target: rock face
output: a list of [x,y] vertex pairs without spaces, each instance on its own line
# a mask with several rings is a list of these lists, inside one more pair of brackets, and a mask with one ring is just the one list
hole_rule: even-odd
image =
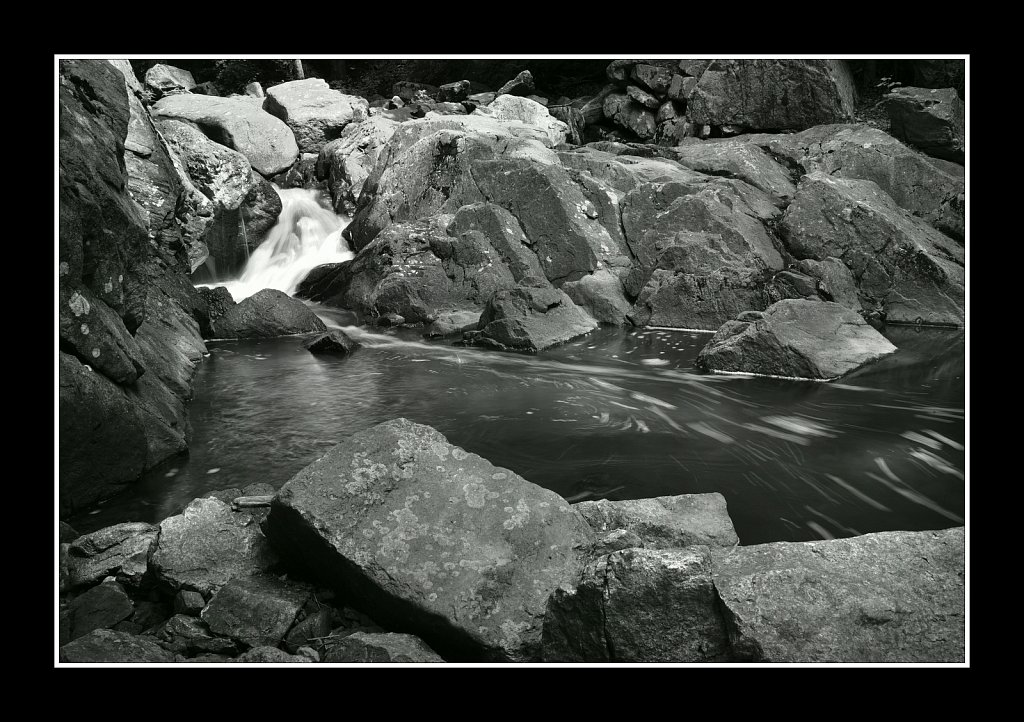
[[[62,516],[109,495],[163,459],[186,448],[188,432],[186,406],[191,394],[191,379],[205,349],[191,314],[199,299],[185,275],[191,271],[187,235],[188,204],[166,152],[139,102],[130,103],[126,76],[105,60],[69,60],[60,62],[59,234],[60,422],[60,512]],[[125,150],[130,135],[134,151]]]
[[405,663],[410,664],[441,663],[445,661],[418,638],[412,635],[394,633],[378,634],[355,632],[345,637],[339,642],[332,644],[324,661],[331,663]]
[[391,136],[398,125],[396,121],[377,116],[365,120],[348,124],[337,138],[326,143],[318,153],[315,173],[318,180],[326,181],[332,198],[334,210],[339,213],[353,214],[356,209],[356,203],[365,182],[374,167],[382,147]]
[[780,662],[961,663],[965,661],[965,560],[964,531],[962,527],[942,531],[873,533],[847,539],[799,543],[773,543],[712,552],[714,582],[720,596],[735,658],[753,661]]
[[326,332],[327,328],[319,318],[303,303],[276,289],[264,289],[228,309],[214,324],[214,332],[218,338],[264,338],[313,332]]
[[785,299],[774,304],[755,321],[727,321],[698,355],[697,365],[710,370],[753,373],[777,376],[829,380],[837,378],[867,363],[894,352],[896,348],[856,313],[836,303],[798,299]]
[[296,475],[275,497],[266,529],[276,548],[330,586],[338,589],[382,623],[417,634],[450,660],[522,661],[537,659],[546,597],[556,587],[576,579],[593,536],[588,525],[562,498],[449,443],[435,429],[398,418],[354,435]]
[[266,178],[288,169],[298,156],[299,150],[291,129],[281,120],[261,109],[259,105],[245,100],[202,95],[182,94],[163,98],[150,109],[155,117],[167,118],[190,121],[199,126],[211,139],[243,154],[254,168]]
[[624,294],[623,285],[619,277],[606,269],[602,269],[577,281],[565,282],[561,288],[575,304],[601,323],[620,325],[624,323],[632,306]]
[[842,122],[852,119],[855,99],[854,84],[844,61],[826,60],[714,60],[702,74],[687,100],[687,113],[693,122],[715,126],[732,125],[749,129],[782,130],[802,130],[819,124]]
[[727,510],[725,497],[718,493],[669,496],[635,500],[615,501],[604,500],[579,502],[573,506],[587,521],[597,535],[618,529],[627,530],[635,534],[643,547],[650,549],[664,549],[700,545],[730,547],[740,543]]
[[936,89],[901,87],[893,90],[886,98],[886,107],[890,120],[890,132],[896,137],[918,148],[929,155],[964,165],[966,144],[965,129],[965,105],[953,88]]
[[717,608],[717,598],[712,579],[711,553],[707,547],[696,546],[684,549],[626,549],[599,558],[588,565],[578,586],[556,590],[549,600],[543,635],[543,659],[552,662],[697,662],[726,661],[729,648],[726,626]]
[[98,629],[63,646],[59,650],[59,661],[69,663],[169,663],[173,661],[173,654],[159,646],[156,641],[127,633],[104,629]]
[[479,322],[480,334],[476,342],[506,350],[520,350],[534,352],[562,343],[587,333],[597,328],[597,322],[576,306],[566,293],[554,288],[518,285],[513,288],[496,292],[487,303]]
[[191,72],[173,66],[162,64],[155,64],[146,72],[145,79],[146,88],[150,90],[156,98],[164,96],[189,92],[197,86]]
[[202,619],[214,634],[232,638],[250,647],[275,646],[281,642],[311,594],[308,588],[283,582],[273,577],[254,576],[247,578],[235,578],[227,582],[213,597],[201,614]]
[[962,247],[901,208],[874,182],[840,179],[818,172],[804,178],[793,202],[787,209],[780,228],[789,250],[797,258],[823,261],[827,257],[840,258],[852,272],[858,286],[861,302],[865,309],[878,309],[888,321],[909,323],[920,322],[943,325],[963,325],[965,318],[965,255]]
[[674,158],[684,166],[703,173],[740,179],[769,195],[778,206],[783,207],[795,196],[796,187],[786,168],[776,161],[762,148],[756,144],[724,141],[692,142],[675,148]]
[[76,538],[71,544],[69,550],[69,569],[70,581],[73,586],[82,586],[102,581],[106,576],[116,575],[119,581],[131,585],[138,585],[147,571],[149,555],[154,547],[158,533],[157,526],[139,522],[129,522],[112,526]]
[[492,118],[499,121],[517,121],[542,128],[547,135],[551,146],[558,145],[565,142],[568,129],[565,123],[552,117],[546,107],[528,98],[511,95],[500,95],[491,104],[474,109],[473,114]]
[[192,501],[182,514],[170,517],[161,522],[158,546],[151,559],[152,567],[157,577],[174,590],[185,589],[198,592],[207,597],[233,578],[252,576],[264,571],[276,563],[277,557],[250,514],[243,512],[232,512],[229,505],[217,499],[203,498]]
[[291,128],[300,151],[304,153],[318,153],[328,141],[336,139],[348,124],[358,122],[367,118],[369,108],[366,100],[330,89],[326,81],[319,78],[309,78],[284,83],[267,88],[263,109],[281,119]]

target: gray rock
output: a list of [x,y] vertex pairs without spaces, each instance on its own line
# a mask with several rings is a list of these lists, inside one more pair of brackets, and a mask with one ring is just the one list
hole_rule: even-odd
[[70,639],[77,639],[97,629],[106,629],[131,616],[133,612],[133,605],[122,587],[115,582],[105,582],[88,590],[71,601],[68,607],[71,614],[71,626]]
[[775,303],[765,311],[761,319],[753,322],[729,321],[721,328],[698,355],[696,365],[711,370],[752,373],[786,377],[833,380],[859,367],[896,351],[895,347],[854,311],[833,302],[787,299]]
[[513,288],[496,292],[487,303],[479,321],[480,335],[475,342],[506,350],[516,350],[536,352],[583,335],[597,328],[597,322],[574,304],[567,294],[555,288],[518,285]]
[[285,647],[290,653],[298,654],[301,647],[323,648],[322,638],[327,636],[341,623],[341,615],[335,608],[328,606],[323,606],[309,613],[289,630],[284,642]]
[[792,199],[796,192],[796,186],[787,168],[773,158],[758,145],[736,141],[722,141],[694,142],[674,148],[676,160],[684,166],[703,173],[740,179],[769,195],[779,208],[784,208]]
[[339,329],[332,329],[324,333],[318,334],[309,338],[303,342],[303,347],[315,354],[349,355],[361,345]]
[[666,94],[673,77],[672,69],[668,67],[650,65],[641,63],[633,66],[630,71],[630,76],[633,80],[637,81],[645,88],[649,91],[657,95],[662,95]]
[[918,148],[929,155],[961,164],[965,162],[966,137],[964,104],[953,88],[935,89],[904,87],[897,87],[886,96],[886,108],[890,121],[890,131],[892,135]]
[[202,610],[206,606],[206,602],[201,593],[189,590],[183,589],[178,591],[174,598],[173,605],[175,613],[195,617],[199,616]]
[[551,147],[565,142],[568,130],[566,124],[552,116],[545,106],[528,98],[511,95],[501,95],[488,105],[474,110],[472,114],[491,118],[500,122],[516,121],[541,128],[548,137]]
[[282,641],[305,603],[310,597],[311,591],[308,587],[280,581],[274,577],[233,578],[217,592],[200,616],[214,634],[234,639],[253,647],[277,645]]
[[444,337],[462,334],[466,331],[477,330],[480,314],[475,311],[453,311],[441,313],[426,329],[425,336],[430,337]]
[[713,60],[703,59],[680,59],[677,66],[685,75],[699,78],[708,67],[712,64]]
[[437,99],[443,102],[458,102],[466,99],[470,93],[471,87],[470,81],[466,80],[461,80],[455,82],[444,84],[438,88]]
[[114,382],[120,384],[133,384],[146,370],[141,351],[135,338],[128,332],[120,318],[85,286],[75,288],[62,282],[59,286],[59,336],[63,347],[73,349],[77,357]]
[[546,598],[553,588],[576,579],[593,536],[588,526],[562,498],[449,443],[434,429],[397,418],[354,435],[299,473],[281,489],[273,504],[267,530],[276,547],[330,587],[339,589],[382,624],[400,623],[451,660],[525,661],[538,658],[541,622]]
[[938,531],[873,533],[847,539],[797,543],[772,543],[712,552],[714,583],[720,597],[736,659],[784,663],[963,663],[965,659],[965,536],[963,527]]
[[607,95],[603,102],[603,111],[606,118],[644,140],[654,138],[657,128],[657,123],[654,113],[625,93],[614,92]]
[[408,664],[443,663],[445,660],[432,650],[419,638],[410,634],[390,633],[376,634],[360,632],[355,632],[343,638],[330,646],[324,661],[330,663],[404,663]]
[[199,316],[200,327],[203,338],[214,338],[213,325],[236,303],[227,288],[222,286],[213,288],[200,288],[199,292],[206,305],[205,309]]
[[158,120],[157,125],[165,140],[181,160],[190,179],[195,186],[221,209],[234,210],[241,205],[251,186],[251,166],[245,155],[211,140],[192,123],[173,119]]
[[435,98],[439,92],[439,88],[433,85],[409,81],[400,81],[393,84],[392,89],[392,95],[397,96],[406,103],[417,102],[422,93],[431,99]]
[[254,81],[247,84],[244,89],[244,94],[247,95],[258,98],[262,98],[266,97],[264,90],[259,82]]
[[632,548],[643,548],[645,545],[643,540],[635,533],[626,529],[616,529],[601,537],[595,544],[593,548],[593,552],[595,556],[599,556],[609,554],[623,549]]
[[507,94],[515,96],[526,96],[532,94],[535,90],[535,85],[533,77],[529,70],[523,70],[512,79],[500,87],[496,93],[496,98],[502,95]]
[[284,179],[279,184],[284,188],[317,188],[321,190],[327,190],[327,184],[316,180],[316,164],[319,154],[315,153],[302,152],[299,157],[285,175]]
[[214,140],[242,153],[249,161],[253,168],[265,177],[269,177],[289,168],[298,156],[298,147],[291,129],[280,119],[262,110],[258,105],[239,98],[225,98],[187,94],[164,97],[151,108],[154,117],[168,118],[190,121],[198,125]]
[[857,284],[864,309],[878,309],[892,322],[963,325],[965,318],[965,253],[961,246],[901,208],[877,185],[870,181],[841,179],[816,171],[802,180],[796,197],[783,216],[780,231],[789,251],[798,259],[823,260],[828,257],[840,258],[852,272]]
[[556,590],[549,600],[543,633],[543,659],[550,662],[694,662],[727,661],[729,648],[725,623],[718,609],[718,601],[712,579],[711,555],[707,547],[695,546],[684,549],[625,549],[597,559],[589,564],[578,586]]
[[644,65],[655,68],[673,69],[676,65],[676,60],[656,59],[616,59],[611,62],[606,69],[606,74],[609,79],[623,85],[631,75],[635,66]]
[[687,112],[691,120],[697,124],[724,125],[739,125],[750,129],[783,130],[803,130],[819,124],[852,120],[855,100],[854,83],[844,60],[759,60],[715,60],[701,75],[696,87],[688,97]]
[[359,97],[344,94],[329,87],[326,81],[319,78],[309,78],[287,82],[267,88],[263,109],[284,121],[291,128],[300,151],[306,153],[318,153],[327,142],[337,137],[348,124],[361,121],[369,117],[367,100]]
[[242,663],[270,663],[274,664],[287,663],[311,663],[315,661],[304,655],[293,655],[275,647],[269,646],[259,646],[251,649],[236,658],[235,662]]
[[632,306],[626,298],[619,277],[606,269],[601,269],[576,281],[565,282],[560,289],[578,306],[599,322],[614,325],[623,325]]
[[327,331],[327,327],[305,304],[276,289],[264,289],[229,308],[213,325],[217,338],[264,338],[313,332],[322,333]]
[[497,94],[493,92],[482,92],[471,94],[467,96],[466,101],[478,107],[487,105],[497,97]]
[[740,543],[728,512],[725,498],[719,492],[658,497],[645,499],[616,501],[602,500],[581,502],[573,505],[598,535],[615,530],[627,530],[634,533],[642,543],[636,545],[651,549],[687,547],[698,545],[730,547]]
[[235,643],[229,639],[217,638],[212,636],[207,625],[192,616],[181,614],[176,614],[166,621],[156,633],[157,638],[160,639],[164,648],[176,654],[193,654],[197,652],[222,653],[232,654],[238,651]]
[[145,86],[153,93],[155,98],[181,93],[187,93],[197,86],[191,73],[187,70],[164,64],[155,64],[145,73]]
[[804,273],[819,280],[819,289],[824,291],[827,296],[825,300],[831,300],[855,311],[861,311],[861,305],[856,286],[855,280],[850,270],[840,259],[833,257],[828,257],[823,260],[803,259],[796,264],[798,269]]
[[274,186],[257,173],[252,170],[250,188],[240,207],[241,235],[242,243],[248,247],[250,253],[260,246],[267,233],[276,223],[283,209],[283,204],[280,196]]
[[657,110],[661,104],[658,98],[650,93],[634,85],[627,86],[627,94],[629,98],[651,110]]
[[686,101],[690,96],[696,87],[698,82],[698,78],[675,74],[672,76],[669,87],[667,91],[667,95],[670,99],[678,101]]
[[109,527],[78,537],[71,543],[69,551],[69,580],[74,587],[97,583],[108,576],[114,575],[124,584],[138,586],[147,572],[149,556],[155,545],[159,527],[141,522],[128,522]]
[[79,537],[80,535],[76,530],[64,521],[58,521],[58,540],[60,544],[69,544]]
[[604,117],[603,105],[606,97],[617,90],[615,85],[606,85],[598,94],[573,101],[573,106],[579,109],[583,118],[583,122],[584,126],[592,126],[603,121]]
[[59,651],[59,661],[69,663],[168,663],[173,661],[173,654],[166,650],[150,639],[112,630],[98,629],[61,647]]
[[182,514],[164,519],[160,525],[161,531],[158,546],[150,559],[156,576],[175,590],[183,589],[196,591],[207,597],[235,577],[248,577],[264,571],[276,563],[277,557],[251,516],[245,512],[232,512],[229,505],[217,499],[205,498],[192,501]]
[[317,157],[316,172],[317,179],[326,181],[333,201],[334,211],[352,215],[356,209],[356,203],[365,182],[376,162],[382,148],[397,127],[398,122],[376,115],[364,121],[347,125],[338,138],[325,144]]
[[454,215],[447,227],[448,235],[459,238],[466,234],[477,232],[482,234],[484,241],[494,249],[508,268],[516,282],[530,276],[537,277],[544,277],[544,273],[536,254],[530,247],[531,242],[527,237],[517,218],[504,208],[494,203],[476,203],[461,207]]

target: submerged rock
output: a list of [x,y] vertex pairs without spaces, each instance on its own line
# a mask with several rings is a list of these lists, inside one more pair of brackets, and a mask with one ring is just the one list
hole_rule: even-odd
[[361,345],[339,329],[332,329],[324,333],[318,334],[309,338],[303,342],[303,347],[315,354],[326,354],[349,355]]
[[322,333],[327,331],[327,327],[305,304],[283,292],[275,289],[263,289],[228,309],[213,325],[216,338],[265,338],[314,332]]
[[444,660],[415,635],[392,633],[375,634],[360,632],[355,632],[330,645],[324,661],[330,663],[444,663]]
[[98,629],[61,647],[59,653],[59,662],[76,663],[168,663],[173,662],[173,654],[159,646],[156,641],[146,637],[137,636],[127,633],[104,629]]
[[755,321],[727,321],[701,351],[696,362],[699,367],[711,370],[752,373],[777,376],[829,380],[835,379],[859,367],[896,351],[896,347],[867,323],[859,314],[836,303],[798,299],[787,299],[775,303]]
[[360,97],[344,94],[329,87],[325,80],[318,78],[308,78],[283,83],[267,88],[263,109],[284,121],[291,128],[300,151],[304,153],[318,153],[327,142],[336,138],[348,124],[358,122],[367,118],[369,109],[367,101]]
[[634,533],[642,542],[642,546],[649,549],[686,547],[700,545],[729,547],[739,543],[724,497],[719,492],[658,497],[645,499],[615,501],[603,500],[579,502],[573,506],[586,520],[596,533],[601,534],[612,530],[623,529]]
[[520,350],[534,352],[565,342],[594,330],[598,325],[596,321],[575,305],[568,295],[555,288],[543,286],[529,286],[520,284],[510,289],[497,291],[487,303],[479,321],[480,335],[474,341],[506,350]]
[[940,531],[872,533],[847,539],[797,543],[779,542],[712,552],[714,582],[720,596],[735,659],[787,663],[963,663],[965,659],[965,529],[961,527]]
[[345,593],[355,606],[371,612],[377,621],[412,631],[451,660],[525,661],[538,658],[541,622],[547,596],[558,585],[571,582],[578,576],[593,535],[586,523],[562,498],[451,444],[435,429],[398,418],[354,435],[299,473],[280,490],[273,503],[267,530],[276,548],[322,582]]
[[149,556],[154,547],[158,534],[158,526],[139,522],[127,522],[102,529],[76,538],[71,544],[69,550],[69,577],[73,587],[96,583],[108,576],[116,575],[119,581],[132,585],[138,585],[147,571]]
[[259,104],[238,98],[224,98],[204,95],[182,94],[163,98],[150,109],[154,117],[171,118],[189,121],[196,124],[213,140],[236,150],[243,154],[255,169],[266,178],[288,169],[298,156],[299,150],[292,131],[282,120],[262,110]]
[[885,102],[890,121],[890,131],[892,135],[918,148],[929,155],[964,165],[965,159],[966,138],[965,131],[965,105],[953,88],[936,89],[899,87],[886,96]]

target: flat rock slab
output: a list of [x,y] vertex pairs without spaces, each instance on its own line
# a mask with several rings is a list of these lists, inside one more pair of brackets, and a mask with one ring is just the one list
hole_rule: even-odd
[[327,327],[305,304],[283,292],[275,289],[263,289],[228,309],[221,317],[214,322],[214,332],[218,338],[264,338],[313,332],[322,333],[327,331]]
[[182,514],[165,519],[160,525],[161,532],[157,548],[151,559],[153,569],[157,577],[174,589],[186,589],[199,592],[206,597],[235,577],[245,577],[260,573],[276,563],[277,557],[251,516],[246,512],[233,512],[228,504],[214,498],[203,498],[192,501]]
[[450,443],[435,429],[398,418],[356,434],[295,475],[277,494],[266,527],[275,548],[327,585],[338,590],[382,624],[414,632],[450,660],[527,661],[539,656],[541,624],[547,597],[554,588],[577,579],[594,536],[586,523],[563,498]]
[[873,533],[847,539],[814,542],[765,544],[712,552],[714,582],[722,601],[734,653],[738,659],[788,663],[961,663],[965,661],[965,530],[961,527],[941,531]]
[[153,117],[174,118],[194,122],[213,140],[240,152],[248,159],[253,168],[267,178],[288,169],[298,156],[299,150],[292,130],[280,119],[263,110],[259,104],[240,99],[190,94],[178,94],[163,98],[151,107]]
[[280,643],[294,623],[303,606],[312,595],[309,587],[283,582],[273,577],[234,578],[218,591],[200,616],[214,634],[231,638],[253,647],[274,646]]
[[700,545],[731,547],[739,543],[733,523],[728,513],[725,497],[718,493],[708,493],[657,497],[646,499],[615,501],[603,500],[579,502],[573,506],[587,521],[598,535],[619,529],[634,532],[644,548],[677,548]]
[[318,153],[329,140],[335,139],[348,124],[369,118],[369,106],[366,100],[357,96],[347,95],[330,88],[325,80],[318,78],[308,78],[284,83],[267,88],[263,106],[264,110],[282,120],[291,128],[300,151],[304,153]]
[[544,626],[544,660],[555,662],[693,662],[724,661],[728,653],[728,642],[725,624],[717,608],[717,599],[712,579],[710,549],[704,545],[684,549],[626,549],[599,558],[588,565],[579,586],[556,590],[550,600]]
[[896,351],[896,347],[870,325],[857,313],[837,303],[799,299],[786,299],[773,304],[756,321],[727,321],[697,356],[697,365],[708,370],[748,373],[793,378],[832,380]]
[[129,522],[108,527],[77,538],[70,544],[68,562],[69,580],[73,586],[82,586],[99,582],[108,576],[114,575],[125,584],[138,585],[147,571],[149,556],[154,547],[158,534],[158,526],[139,522]]
[[59,653],[59,661],[70,663],[169,663],[174,661],[173,654],[159,646],[156,642],[149,638],[136,636],[128,633],[104,629],[98,629],[61,647]]
[[332,644],[323,661],[330,663],[445,663],[444,659],[431,649],[420,639],[414,635],[395,633],[378,634],[359,632],[355,632]]

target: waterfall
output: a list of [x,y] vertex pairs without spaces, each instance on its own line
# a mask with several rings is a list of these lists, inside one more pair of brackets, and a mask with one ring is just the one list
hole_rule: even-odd
[[292,294],[311,269],[319,265],[349,260],[354,256],[340,234],[350,220],[324,208],[318,201],[319,192],[311,189],[280,189],[275,186],[283,207],[277,222],[268,232],[263,242],[253,251],[238,279],[206,284],[211,287],[222,286],[227,288],[236,302],[248,297],[265,288],[273,288]]

